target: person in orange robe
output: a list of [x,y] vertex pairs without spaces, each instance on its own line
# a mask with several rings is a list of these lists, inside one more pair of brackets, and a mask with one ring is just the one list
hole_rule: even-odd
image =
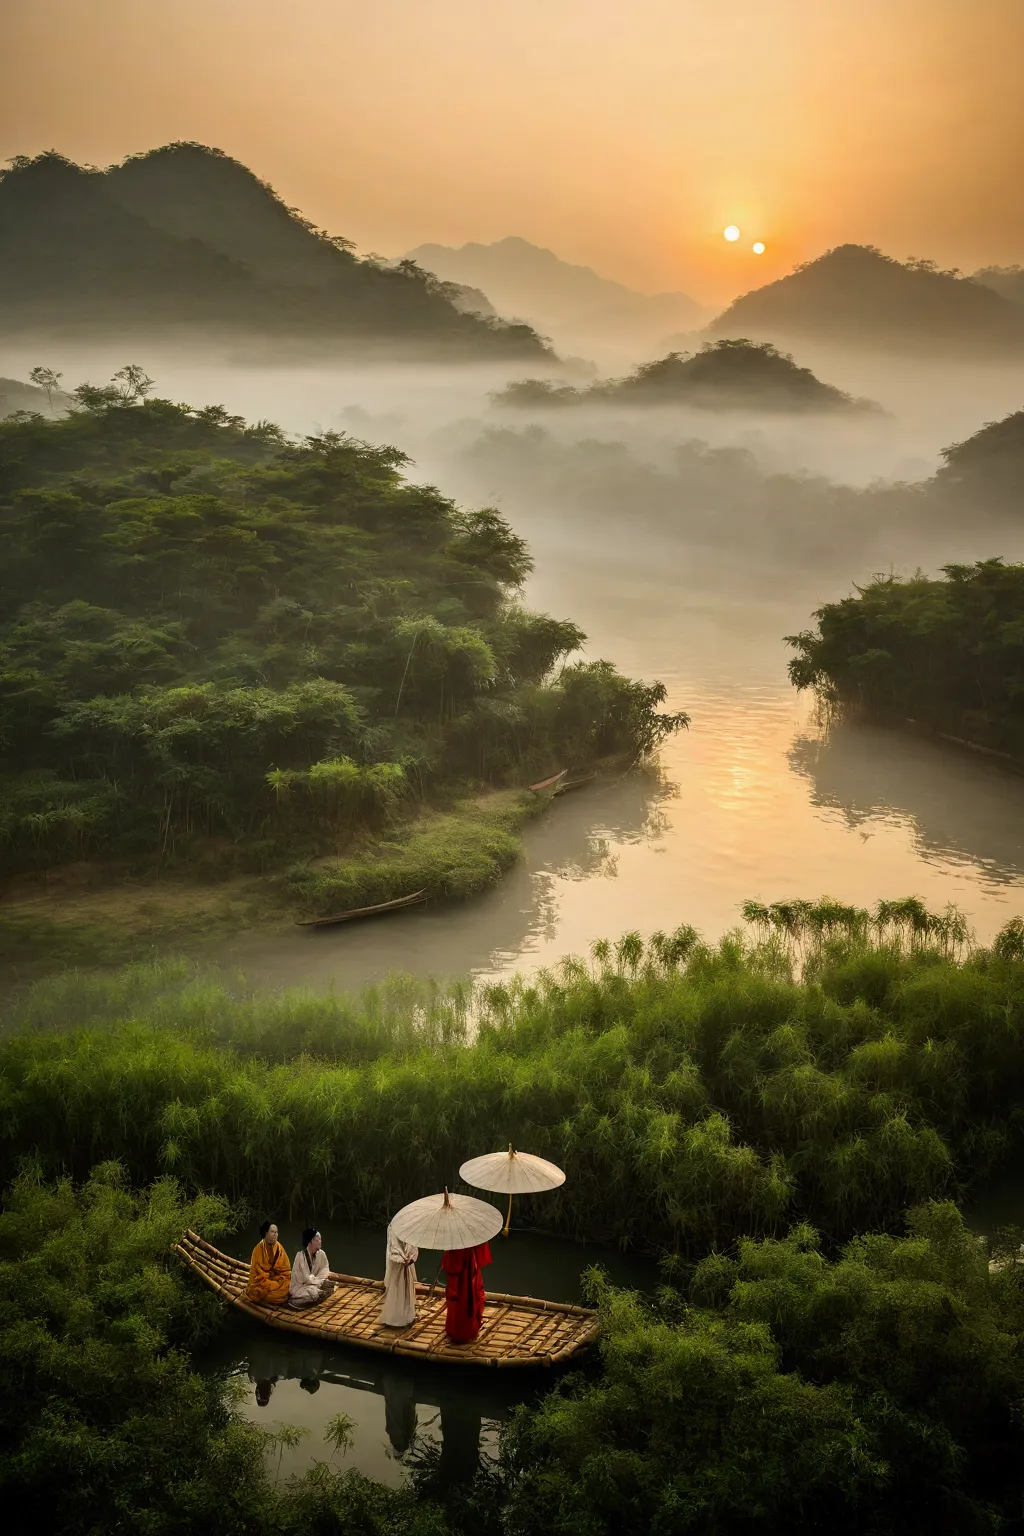
[[278,1229],[275,1223],[264,1221],[260,1228],[261,1239],[252,1252],[250,1263],[250,1274],[245,1296],[249,1301],[282,1305],[288,1302],[291,1271],[288,1255],[278,1239]]
[[481,1270],[492,1262],[489,1244],[485,1242],[472,1248],[445,1251],[442,1256],[442,1266],[446,1274],[446,1313],[445,1332],[450,1340],[457,1343],[470,1342],[476,1338],[480,1330],[485,1305],[485,1290]]

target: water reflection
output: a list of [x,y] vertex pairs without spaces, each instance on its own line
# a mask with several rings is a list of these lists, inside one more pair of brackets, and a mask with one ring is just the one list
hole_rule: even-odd
[[788,756],[793,769],[811,782],[813,805],[838,809],[849,827],[869,836],[874,823],[888,820],[907,823],[923,859],[974,865],[985,880],[1001,885],[1024,882],[1024,778],[997,761],[893,729],[840,721],[819,735],[799,734]]
[[524,1373],[454,1369],[282,1337],[233,1315],[215,1345],[204,1355],[203,1368],[226,1379],[247,1384],[239,1406],[244,1417],[272,1432],[285,1423],[303,1432],[296,1443],[273,1449],[273,1460],[284,1477],[330,1457],[327,1431],[332,1419],[342,1412],[353,1422],[351,1445],[340,1463],[395,1485],[403,1481],[419,1458],[430,1458],[433,1474],[446,1484],[471,1480],[483,1459],[495,1456],[499,1428],[517,1404],[534,1400],[552,1385],[551,1372],[528,1370]]
[[324,985],[334,982],[344,990],[361,987],[396,969],[416,974],[452,977],[497,970],[553,941],[558,927],[557,881],[615,880],[619,849],[658,842],[666,826],[664,808],[675,789],[659,768],[652,766],[623,775],[608,775],[571,794],[556,799],[539,820],[528,825],[524,837],[526,855],[494,890],[465,904],[420,907],[358,926],[245,935],[219,955],[222,967],[242,972],[249,986]]

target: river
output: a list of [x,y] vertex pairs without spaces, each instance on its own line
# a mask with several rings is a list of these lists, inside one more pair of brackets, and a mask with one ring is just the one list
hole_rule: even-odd
[[[784,636],[809,626],[813,610],[883,569],[935,568],[950,560],[1024,556],[1024,531],[974,524],[936,534],[879,522],[867,543],[858,533],[859,505],[827,499],[773,544],[768,497],[718,525],[714,485],[695,540],[686,533],[693,506],[648,473],[688,436],[746,449],[766,474],[809,471],[862,487],[877,476],[923,478],[935,469],[940,447],[1020,405],[1021,370],[927,370],[883,361],[819,370],[830,381],[881,400],[890,414],[843,425],[660,417],[656,423],[588,419],[578,430],[550,423],[493,455],[485,436],[508,425],[487,418],[486,391],[507,381],[508,372],[204,367],[180,358],[144,359],[168,394],[276,419],[295,432],[334,426],[397,443],[416,457],[412,474],[433,480],[467,503],[494,502],[529,541],[537,564],[524,599],[586,629],[588,657],[607,657],[629,674],[665,682],[668,708],[688,711],[692,726],[667,741],[656,764],[559,799],[525,831],[525,858],[497,889],[467,905],[423,908],[357,926],[313,932],[291,928],[240,935],[213,953],[221,968],[252,988],[360,988],[396,971],[422,976],[490,979],[551,966],[568,954],[586,954],[595,938],[692,926],[713,939],[738,924],[743,900],[830,896],[859,905],[915,894],[933,909],[956,903],[983,943],[1024,906],[1024,778],[997,762],[895,731],[853,722],[826,725],[787,681]],[[418,1447],[440,1447],[445,1476],[464,1476],[514,1404],[543,1391],[550,1377],[468,1379],[338,1351],[282,1343],[234,1318],[205,1364],[243,1383],[242,1412],[262,1424],[292,1423],[310,1433],[279,1455],[280,1475],[330,1456],[323,1429],[338,1412],[355,1420],[353,1447],[333,1463],[401,1482]],[[573,1300],[590,1251],[518,1233],[499,1246],[492,1287]],[[380,1273],[383,1234],[324,1230],[325,1244],[335,1266]],[[518,474],[517,457],[546,453],[558,471],[544,492]],[[124,361],[118,354],[92,364],[52,355],[71,381],[101,377]],[[630,1284],[652,1285],[651,1268],[601,1255]],[[992,1219],[1021,1219],[1019,1181],[993,1205]],[[254,1381],[275,1383],[265,1408],[255,1404]],[[782,498],[799,502],[804,488],[789,479]],[[643,503],[643,486],[658,489],[658,511]],[[583,480],[566,489],[576,463]],[[284,1230],[290,1253],[298,1233]]]
[[490,979],[551,965],[567,954],[586,954],[593,940],[635,930],[646,935],[687,923],[713,938],[739,923],[741,902],[827,895],[860,905],[914,893],[936,910],[951,902],[963,910],[982,943],[1024,907],[1024,778],[999,762],[893,730],[851,723],[828,727],[817,720],[814,702],[788,685],[783,635],[807,621],[809,598],[679,599],[671,581],[573,560],[571,571],[550,554],[532,595],[548,611],[573,614],[593,638],[589,654],[610,656],[626,670],[666,682],[669,707],[687,709],[693,723],[663,746],[656,768],[596,783],[558,800],[525,831],[526,858],[495,890],[467,905],[420,909],[350,928],[281,931],[241,937],[221,951],[221,963],[259,988],[300,984],[355,989],[396,970],[422,975]]

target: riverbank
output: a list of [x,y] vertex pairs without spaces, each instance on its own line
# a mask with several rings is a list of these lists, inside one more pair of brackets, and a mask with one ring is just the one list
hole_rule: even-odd
[[432,902],[465,900],[497,884],[522,855],[521,829],[551,803],[521,790],[489,790],[443,808],[423,809],[417,816],[376,834],[365,833],[342,855],[325,854],[263,875],[224,874],[225,864],[214,857],[154,873],[134,874],[118,863],[79,862],[7,881],[0,891],[0,984],[17,984],[68,966],[115,965],[139,960],[173,946],[178,953],[196,953],[230,935],[286,929],[300,918],[385,901],[423,888]]

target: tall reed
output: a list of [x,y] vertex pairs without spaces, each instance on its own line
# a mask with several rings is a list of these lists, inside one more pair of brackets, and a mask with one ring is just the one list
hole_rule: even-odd
[[[567,1167],[567,1183],[535,1204],[535,1220],[575,1236],[689,1252],[745,1234],[771,1234],[806,1215],[833,1238],[896,1220],[908,1203],[956,1190],[1000,1161],[1020,1127],[1024,1087],[1024,960],[1009,941],[955,959],[945,929],[930,940],[872,930],[861,913],[803,950],[798,978],[788,936],[731,936],[712,948],[689,930],[643,942],[634,935],[536,979],[480,989],[427,987],[401,979],[356,999],[295,993],[247,999],[180,968],[46,984],[22,1003],[21,1027],[0,1041],[0,1157],[7,1172],[28,1152],[50,1169],[83,1176],[96,1160],[118,1158],[139,1182],[170,1171],[191,1188],[211,1188],[269,1211],[310,1211],[379,1222],[406,1200],[455,1180],[464,1158],[513,1141]],[[63,1032],[39,1027],[54,1016],[85,1021]]]

